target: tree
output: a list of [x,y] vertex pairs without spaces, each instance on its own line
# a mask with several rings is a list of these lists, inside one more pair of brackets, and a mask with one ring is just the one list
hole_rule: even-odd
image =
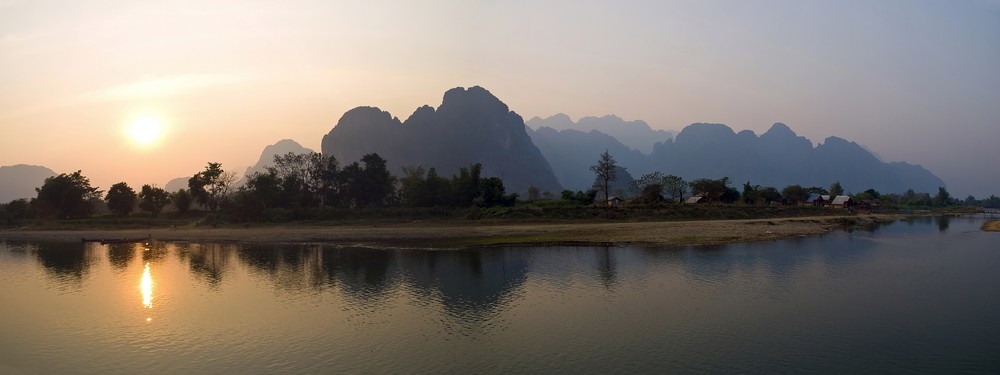
[[66,218],[77,218],[88,217],[93,214],[94,208],[92,201],[100,198],[101,192],[95,187],[91,187],[89,179],[82,175],[80,170],[70,174],[62,174],[46,178],[42,186],[36,189],[37,197],[34,201],[40,214],[44,216],[54,216],[59,219]]
[[480,205],[484,207],[489,207],[501,205],[504,205],[505,201],[505,188],[501,179],[497,177],[490,177],[482,180],[481,189],[482,193],[480,198],[481,202]]
[[595,174],[597,178],[599,186],[595,186],[595,188],[599,188],[603,193],[605,202],[610,196],[610,183],[616,180],[616,162],[615,160],[606,149],[605,152],[600,155],[600,158],[597,163],[590,168]]
[[347,166],[339,173],[341,184],[342,194],[349,205],[361,207],[373,207],[385,205],[395,192],[395,177],[388,171],[385,160],[375,153],[363,155],[361,162],[364,166],[356,162]]
[[108,207],[112,213],[120,217],[126,216],[132,212],[136,204],[137,198],[135,191],[124,182],[120,182],[115,184],[110,188],[105,197]]
[[540,192],[539,188],[533,185],[529,186],[527,193],[529,202],[530,201],[534,201],[539,199],[541,195]]
[[640,203],[654,203],[662,201],[663,183],[664,176],[659,172],[654,172],[642,175],[639,179],[632,181],[631,188],[638,194]]
[[191,194],[195,200],[203,206],[214,212],[220,205],[228,193],[231,186],[236,180],[234,172],[227,172],[222,169],[221,163],[209,162],[204,171],[197,173],[189,179],[189,186]]
[[188,211],[191,205],[193,200],[192,196],[188,190],[183,188],[172,194],[171,199],[175,206],[182,214]]
[[951,204],[951,198],[949,192],[943,187],[939,187],[939,191],[934,198],[934,204],[938,206],[946,206]]
[[807,189],[797,184],[795,185],[790,185],[786,187],[781,191],[781,195],[788,204],[797,204],[805,201],[808,197],[811,192]]
[[674,201],[681,201],[687,192],[688,184],[683,178],[673,175],[665,176],[662,181],[664,193]]
[[833,197],[839,196],[844,194],[844,191],[839,181],[837,181],[830,185],[829,194]]
[[151,216],[156,217],[170,201],[170,194],[161,188],[153,186],[147,184],[142,186],[140,193],[138,194],[139,200],[139,207],[144,211],[150,212]]
[[710,201],[715,200],[726,202],[732,202],[739,199],[739,192],[734,189],[728,187],[729,181],[727,176],[717,180],[702,178],[694,180],[689,184],[693,193],[701,195]]
[[326,156],[315,152],[309,155],[309,174],[307,185],[310,191],[316,196],[319,206],[335,205],[337,201],[337,181],[339,170],[338,161],[332,156]]

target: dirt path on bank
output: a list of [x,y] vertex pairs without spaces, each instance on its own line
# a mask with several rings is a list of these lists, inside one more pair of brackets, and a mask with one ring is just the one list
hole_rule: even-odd
[[361,226],[337,226],[301,225],[246,227],[193,227],[115,230],[48,230],[42,231],[16,230],[0,231],[0,238],[15,239],[42,239],[79,241],[83,238],[93,239],[136,238],[149,236],[158,241],[225,242],[246,243],[328,243],[346,246],[377,247],[396,247],[434,249],[451,249],[488,246],[519,245],[590,245],[613,246],[636,245],[662,246],[690,244],[715,244],[764,241],[826,233],[832,229],[861,224],[897,220],[905,217],[896,215],[859,215],[831,217],[805,217],[773,219],[656,222],[562,223],[441,223],[413,222],[409,223]]

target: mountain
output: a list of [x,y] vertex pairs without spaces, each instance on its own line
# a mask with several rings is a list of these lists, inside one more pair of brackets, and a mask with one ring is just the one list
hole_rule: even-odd
[[191,176],[187,176],[185,177],[181,177],[175,178],[171,180],[165,185],[164,189],[169,192],[173,193],[181,189],[188,189],[189,186],[188,183]]
[[46,178],[56,175],[54,171],[45,167],[21,164],[10,166],[0,166],[0,203],[7,203],[13,200],[22,198],[29,199],[37,196],[35,189],[42,186]]
[[476,86],[467,89],[459,87],[447,91],[438,109],[426,105],[419,108],[404,122],[386,112],[374,107],[357,107],[344,114],[333,129],[322,139],[322,154],[334,156],[342,165],[358,160],[366,153],[377,153],[386,160],[394,174],[401,175],[402,167],[420,165],[436,168],[439,175],[448,176],[458,173],[459,168],[476,163],[482,163],[484,177],[502,177],[508,192],[525,192],[532,185],[543,191],[557,192],[561,190],[549,164],[528,135],[523,119],[484,88]]
[[[814,147],[811,141],[796,134],[785,124],[777,123],[760,136],[749,130],[737,132],[723,124],[706,124],[699,123],[687,126],[672,139],[654,145],[653,151],[647,155],[628,147],[614,138],[595,130],[586,133],[575,130],[558,130],[542,127],[530,134],[542,152],[550,161],[561,183],[568,189],[577,190],[590,188],[594,176],[588,168],[595,163],[600,152],[606,149],[615,157],[619,165],[627,168],[631,175],[638,177],[654,171],[681,176],[686,179],[729,177],[734,186],[747,182],[780,189],[791,184],[826,187],[838,180],[847,191],[858,192],[871,188],[886,193],[899,193],[911,188],[919,192],[936,192],[938,187],[946,186],[943,181],[921,166],[904,163],[884,163],[872,153],[856,143],[836,137],[828,137],[824,143]],[[566,118],[561,120],[565,126]]]
[[606,150],[614,157],[619,165],[641,168],[650,162],[649,157],[626,146],[613,137],[596,130],[587,132],[571,129],[558,131],[548,127],[542,127],[536,130],[528,132],[533,141],[550,164],[559,183],[566,188],[574,190],[585,190],[590,188],[594,180],[594,173],[590,170],[590,166],[596,164],[602,152]]
[[674,140],[657,144],[650,157],[665,173],[674,174],[688,179],[705,177],[710,178],[730,177],[734,184],[750,183],[779,188],[793,184],[826,187],[838,180],[847,191],[858,192],[872,188],[884,193],[899,193],[911,188],[916,191],[933,192],[946,185],[942,180],[922,167],[903,163],[884,163],[857,143],[831,136],[815,148],[808,139],[798,136],[784,124],[776,123],[760,137],[749,131],[735,133],[727,126],[719,124],[692,124],[680,132]]
[[559,131],[568,130],[575,130],[587,132],[595,130],[613,137],[623,144],[633,149],[646,154],[652,152],[654,144],[672,139],[675,132],[663,130],[655,130],[642,120],[626,121],[615,115],[608,115],[600,117],[584,117],[574,123],[567,115],[560,113],[544,119],[535,116],[525,124],[536,130],[545,127]]
[[240,179],[235,185],[239,186],[243,185],[247,177],[258,172],[266,172],[266,168],[272,165],[275,156],[284,155],[288,153],[299,154],[309,154],[315,151],[304,147],[293,140],[289,139],[284,139],[274,144],[266,146],[262,152],[260,158],[254,166],[248,167]]

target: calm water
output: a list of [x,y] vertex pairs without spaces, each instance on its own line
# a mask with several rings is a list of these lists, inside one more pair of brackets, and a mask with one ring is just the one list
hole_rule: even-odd
[[923,373],[1000,373],[1000,233],[980,232],[981,218],[934,218],[774,243],[657,249],[571,247],[486,249],[473,251],[355,250],[328,246],[247,246],[203,244],[116,245],[0,242],[0,373],[198,373],[471,372],[508,373],[708,372]]

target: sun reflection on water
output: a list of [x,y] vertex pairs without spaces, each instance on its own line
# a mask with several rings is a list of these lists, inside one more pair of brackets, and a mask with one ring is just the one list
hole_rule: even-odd
[[[146,262],[142,277],[140,285],[143,299],[142,300],[143,305],[147,308],[152,308],[152,279],[150,273],[150,267],[148,262]],[[148,321],[152,319],[147,319]]]

